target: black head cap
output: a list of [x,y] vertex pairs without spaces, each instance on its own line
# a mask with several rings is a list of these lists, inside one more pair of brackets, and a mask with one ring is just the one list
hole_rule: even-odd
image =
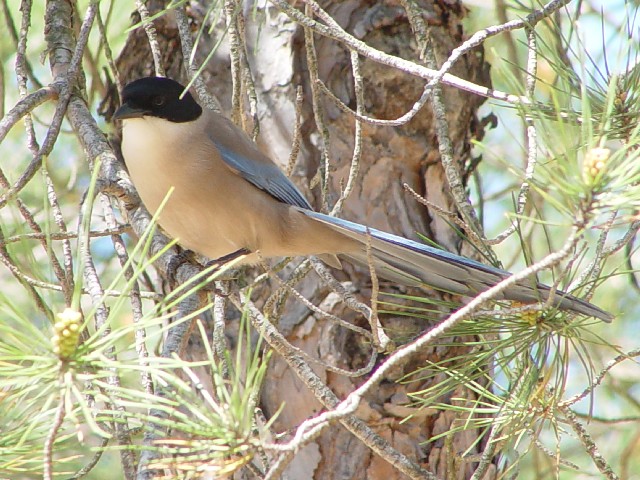
[[185,92],[185,87],[176,81],[162,77],[145,77],[127,84],[122,93],[123,104],[114,114],[115,119],[139,118],[145,116],[151,116],[165,119],[172,122],[179,123],[196,120],[202,114],[202,109],[197,103],[189,92]]

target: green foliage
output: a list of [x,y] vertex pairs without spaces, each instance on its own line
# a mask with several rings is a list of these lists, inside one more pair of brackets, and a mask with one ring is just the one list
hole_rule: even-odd
[[[72,354],[64,358],[58,356],[50,339],[28,319],[2,309],[4,318],[12,320],[0,323],[0,389],[3,393],[0,415],[0,475],[14,475],[21,472],[41,472],[42,466],[41,445],[54,428],[56,414],[62,405],[65,412],[59,435],[55,437],[55,452],[76,451],[93,436],[113,439],[113,422],[121,422],[132,431],[172,430],[171,437],[148,447],[136,442],[128,447],[136,450],[151,449],[161,454],[150,468],[170,465],[180,470],[199,469],[221,472],[236,469],[249,460],[259,444],[260,430],[255,428],[254,415],[258,394],[266,369],[268,357],[263,358],[260,342],[252,344],[247,318],[242,321],[244,331],[234,357],[229,354],[220,363],[209,348],[207,358],[201,361],[187,361],[176,358],[150,357],[145,365],[136,360],[113,360],[110,353],[116,347],[121,358],[126,358],[135,346],[121,342],[142,326],[160,333],[170,327],[163,324],[174,315],[162,304],[156,311],[148,314],[141,325],[127,324],[89,335]],[[69,474],[81,455],[68,454],[56,459],[56,472]],[[156,387],[155,393],[142,389],[137,375],[147,375]],[[201,369],[207,370],[212,383],[209,389],[201,384],[195,372]],[[205,346],[208,342],[204,328],[199,320],[195,320]],[[112,383],[115,376],[125,381],[123,387]],[[224,374],[223,364],[229,368],[228,374]],[[191,316],[180,321],[195,321]],[[114,448],[107,446],[96,451]]]
[[[529,207],[520,212],[512,188],[506,188],[501,203],[479,199],[485,218],[498,217],[497,211],[511,210],[508,220],[516,225],[514,236],[496,248],[501,251],[514,252],[513,262],[529,264],[560,247],[569,229],[575,228],[579,239],[568,261],[554,268],[554,277],[561,287],[570,286],[572,292],[592,292],[608,280],[607,297],[596,297],[596,302],[614,310],[615,304],[623,295],[621,277],[636,274],[621,264],[627,261],[620,253],[625,238],[636,233],[640,194],[640,129],[637,122],[640,92],[636,11],[626,2],[625,13],[613,15],[621,26],[616,33],[600,18],[603,40],[605,29],[611,36],[596,55],[593,51],[592,30],[579,28],[594,23],[571,9],[568,16],[555,16],[535,31],[538,72],[535,94],[516,108],[493,105],[494,110],[504,115],[506,126],[501,132],[516,136],[515,122],[535,128],[535,170],[525,179],[531,155],[522,147],[523,168],[513,159],[513,151],[500,158],[502,144],[493,144],[491,138],[478,146],[488,163],[478,181],[511,178],[516,187],[526,181]],[[404,378],[415,412],[405,422],[434,411],[448,411],[455,419],[452,429],[430,438],[427,442],[448,441],[454,432],[469,431],[480,433],[476,447],[486,441],[502,453],[505,477],[532,469],[530,462],[541,457],[549,472],[568,471],[566,478],[575,478],[576,470],[590,470],[589,455],[578,455],[584,441],[567,427],[567,408],[581,411],[585,417],[615,417],[608,408],[637,415],[637,403],[625,389],[626,400],[607,399],[606,407],[596,401],[596,394],[584,386],[593,384],[602,367],[596,357],[610,358],[621,352],[613,334],[599,336],[599,325],[560,312],[528,313],[506,309],[503,315],[477,316],[459,324],[433,344],[433,348],[459,348],[464,354],[429,363]],[[527,73],[516,64],[499,60],[506,55],[503,44],[491,63],[497,88],[525,95]],[[604,427],[624,433],[626,424],[613,421]],[[618,441],[600,447],[612,456],[617,454]],[[516,41],[516,52],[526,56],[526,41]],[[627,465],[638,465],[628,457],[619,459]],[[583,401],[567,396],[579,392]],[[462,395],[466,388],[473,392],[473,397]],[[466,452],[455,452],[462,456],[474,453],[472,448]],[[627,305],[630,316],[638,310]],[[624,326],[615,326],[615,331],[624,332]],[[636,253],[633,246],[625,254]],[[482,184],[480,191],[490,190]],[[614,321],[624,324],[622,317]]]
[[[568,453],[584,472],[593,471],[589,450],[567,426],[567,408],[610,421],[599,433],[622,433],[604,449],[634,472],[636,431],[615,420],[613,411],[637,416],[636,374],[619,375],[595,393],[588,389],[600,375],[600,358],[609,358],[628,348],[637,325],[637,293],[622,282],[636,273],[630,259],[636,249],[626,236],[633,234],[640,205],[639,118],[640,80],[636,12],[632,3],[625,3],[625,12],[593,21],[582,8],[567,10],[535,26],[537,68],[535,91],[520,105],[491,104],[503,119],[501,133],[477,146],[485,155],[477,181],[477,204],[490,235],[514,223],[514,234],[495,248],[508,269],[529,264],[560,248],[573,227],[579,236],[568,260],[540,278],[589,297],[602,285],[595,302],[614,311],[627,308],[630,329],[620,317],[605,333],[600,325],[554,310],[541,312],[505,305],[462,321],[432,344],[433,350],[460,348],[456,356],[429,362],[403,379],[415,413],[406,422],[444,410],[455,418],[452,428],[427,440],[450,442],[456,432],[469,431],[500,452],[504,477],[528,466],[539,453],[557,478],[573,466],[567,462]],[[65,123],[56,147],[43,168],[2,211],[0,239],[17,272],[3,274],[0,295],[0,477],[23,478],[43,476],[44,445],[51,447],[55,475],[70,475],[95,460],[126,450],[139,456],[151,452],[148,469],[177,471],[186,477],[206,473],[216,477],[238,470],[262,449],[274,416],[262,426],[255,415],[269,357],[243,316],[236,353],[211,351],[203,319],[212,306],[208,303],[189,315],[178,317],[180,303],[216,279],[212,267],[166,296],[147,289],[142,318],[132,322],[130,296],[136,284],[149,286],[153,263],[162,253],[149,257],[154,224],[136,244],[125,239],[130,256],[121,266],[114,257],[112,245],[102,248],[94,233],[105,225],[92,211],[95,178],[90,180],[83,153]],[[521,68],[528,53],[526,35],[513,32],[516,57],[502,63],[507,43],[503,34],[493,39],[493,87],[527,96],[527,73]],[[414,296],[381,295],[379,313],[434,321],[457,304]],[[196,361],[155,354],[169,331],[188,322],[194,324],[207,356]],[[94,29],[85,60],[90,105],[107,91],[99,72],[108,65],[104,45]],[[17,180],[31,161],[27,138],[14,127],[2,144],[9,184]],[[102,19],[114,52],[120,51],[128,25],[129,3],[100,1]],[[28,44],[35,77],[50,81],[50,72],[36,58],[46,49],[42,36],[45,3],[34,2]],[[223,1],[210,2],[194,41],[212,58],[225,34],[211,49],[206,44],[223,14]],[[51,259],[69,256],[74,288],[70,299],[64,298]],[[527,177],[527,149],[517,146],[526,127],[535,127],[534,150],[538,156],[532,177]],[[88,258],[94,259],[106,292],[101,298],[90,297],[86,273]],[[51,189],[57,191],[64,223],[78,230],[67,245],[55,235],[63,233],[49,197]],[[1,37],[0,50],[4,79],[13,66],[16,48],[9,36]],[[35,128],[40,139],[54,114],[51,103],[34,110]],[[23,217],[22,207],[32,213],[44,236],[43,249],[31,236],[34,227]],[[14,83],[7,81],[3,100],[8,108],[19,99]],[[516,193],[524,182],[530,190],[526,208],[520,211]],[[531,5],[508,1],[513,16],[528,14]],[[411,341],[422,332],[390,332],[398,343]],[[114,478],[112,464],[95,468],[94,478]],[[602,39],[599,53],[593,53],[594,24]],[[168,11],[187,3],[181,0],[169,2]],[[10,2],[10,13],[18,19],[17,2]],[[584,393],[582,404],[568,395]],[[154,433],[162,439],[145,443]],[[451,457],[470,453],[451,450]],[[78,2],[81,13],[90,2]],[[84,207],[78,220],[78,203]],[[572,469],[565,478],[576,478]]]
[[[27,473],[42,474],[42,444],[51,437],[56,455],[56,473],[72,473],[84,455],[75,453],[90,448],[99,457],[103,451],[121,448],[109,444],[116,434],[115,425],[120,423],[130,432],[149,432],[170,429],[174,438],[157,444],[143,446],[140,435],[128,448],[135,450],[154,450],[160,455],[149,468],[160,468],[168,462],[179,470],[202,469],[228,472],[238,468],[248,461],[259,444],[260,429],[255,428],[254,413],[269,356],[263,357],[260,341],[252,343],[249,324],[244,316],[241,323],[243,331],[234,358],[227,351],[224,359],[215,359],[210,347],[206,360],[188,361],[177,358],[149,357],[144,362],[132,355],[137,348],[135,336],[143,329],[147,332],[146,343],[151,345],[170,329],[184,322],[196,322],[204,345],[209,342],[199,316],[212,307],[209,303],[186,317],[176,318],[176,306],[232,267],[233,263],[220,268],[211,266],[156,304],[138,323],[121,322],[122,313],[133,284],[162,252],[147,259],[150,242],[155,226],[153,222],[131,253],[133,257],[107,289],[124,288],[113,302],[106,295],[98,305],[110,304],[110,313],[106,322],[97,328],[96,309],[88,309],[84,322],[80,322],[80,314],[69,309],[57,315],[56,325],[43,325],[26,316],[6,296],[0,308],[3,320],[0,324],[0,386],[3,407],[0,411],[0,476]],[[212,383],[209,391],[201,385],[195,372],[200,369],[207,370]],[[134,267],[134,276],[122,285],[123,272],[129,267]],[[71,327],[72,333],[82,340],[70,342],[63,332]],[[83,285],[82,271],[78,271],[76,281],[78,291]],[[101,437],[105,446],[88,448]],[[82,265],[80,248],[75,265]],[[144,260],[138,264],[132,259],[139,257]]]

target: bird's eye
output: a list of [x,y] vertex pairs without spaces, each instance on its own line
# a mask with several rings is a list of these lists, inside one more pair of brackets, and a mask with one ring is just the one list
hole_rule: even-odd
[[164,105],[166,100],[164,96],[160,95],[161,96],[156,96],[152,98],[152,104],[155,106],[159,107]]

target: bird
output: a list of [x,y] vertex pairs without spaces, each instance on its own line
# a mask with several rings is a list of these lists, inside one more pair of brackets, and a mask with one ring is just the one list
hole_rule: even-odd
[[[340,267],[339,257],[364,267],[372,263],[379,276],[407,286],[428,286],[448,293],[470,297],[480,293],[509,277],[511,273],[450,252],[316,211],[283,171],[238,127],[222,114],[202,107],[182,84],[165,77],[143,77],[127,84],[122,91],[122,103],[113,116],[122,122],[122,155],[132,181],[144,205],[154,215],[167,199],[158,216],[158,223],[168,234],[186,248],[211,259],[227,258],[235,252],[248,252],[242,263],[255,263],[271,257],[317,256],[330,265]],[[610,322],[614,316],[591,303],[533,280],[522,280],[504,290],[500,299],[525,303],[544,302],[550,298],[553,306]]]

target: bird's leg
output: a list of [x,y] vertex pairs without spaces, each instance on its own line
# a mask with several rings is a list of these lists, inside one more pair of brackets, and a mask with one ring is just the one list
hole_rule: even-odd
[[[223,256],[216,259],[211,260],[204,265],[204,269],[212,268],[212,274],[221,267],[230,262],[244,255],[247,255],[251,253],[248,249],[242,248],[229,254]],[[224,297],[229,295],[223,292],[222,292],[215,286],[215,282],[211,282],[213,283],[204,287],[209,291],[217,295]]]
[[233,252],[215,259],[211,260],[204,265],[205,268],[215,267],[218,268],[242,256],[252,254],[249,250],[245,248],[241,248]]
[[[191,250],[180,250],[177,254],[173,255],[170,260],[167,269],[167,279],[173,284],[177,283],[177,279],[176,276],[178,268],[185,263],[192,263],[201,265],[197,260],[196,254]],[[242,248],[233,252],[207,262],[201,266],[205,269],[215,267],[213,271],[238,258],[243,255],[247,255],[251,253],[248,249]]]
[[[244,247],[231,253],[209,261],[203,265],[198,262],[195,252],[188,250],[181,250],[176,254],[171,257],[167,270],[167,280],[173,285],[177,285],[177,279],[176,277],[178,268],[185,263],[190,263],[199,265],[204,269],[211,269],[210,275],[211,274],[215,273],[219,268],[232,261],[244,255],[252,253]],[[217,294],[222,294],[214,287],[207,285],[204,288]]]

